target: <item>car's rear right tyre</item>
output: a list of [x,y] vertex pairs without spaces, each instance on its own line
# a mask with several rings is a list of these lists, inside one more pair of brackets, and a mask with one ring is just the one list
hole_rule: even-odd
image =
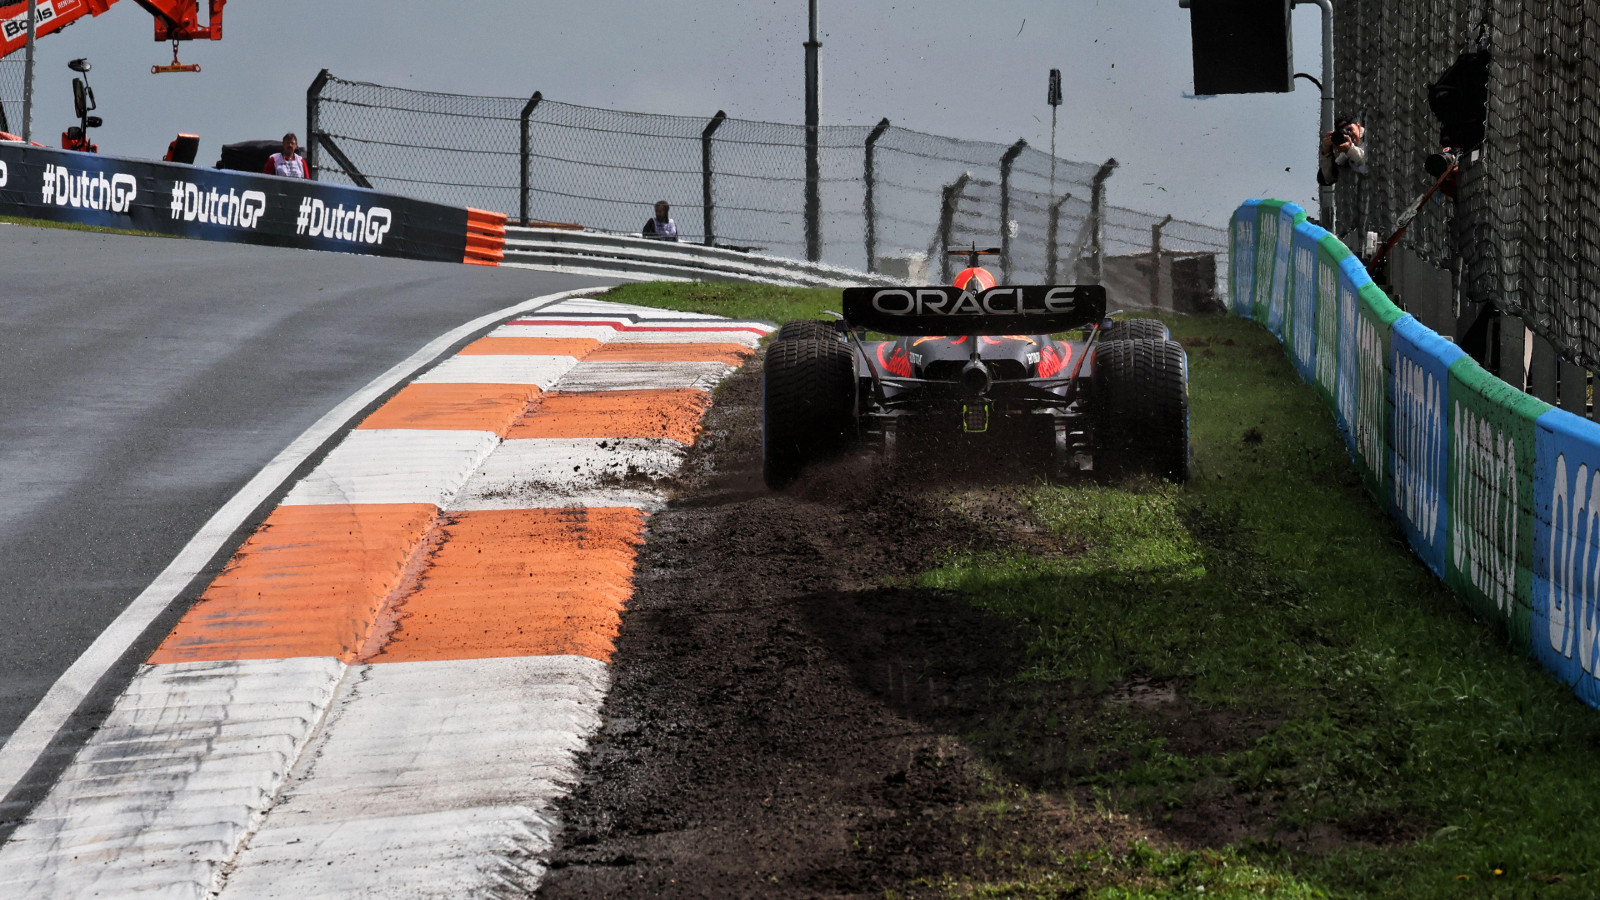
[[858,434],[856,361],[853,351],[845,344],[833,338],[822,340],[802,339],[773,341],[766,349],[763,380],[763,478],[768,487],[778,491],[790,485],[807,466],[839,455],[855,443]]
[[1182,345],[1170,340],[1140,339],[1102,342],[1096,347],[1093,365],[1092,419],[1094,426],[1094,467],[1097,472],[1115,477],[1142,472],[1179,483],[1187,480],[1189,463],[1187,361]]
[[1164,323],[1157,319],[1141,318],[1115,321],[1101,328],[1099,337],[1101,341],[1137,340],[1167,340],[1170,336],[1170,332]]

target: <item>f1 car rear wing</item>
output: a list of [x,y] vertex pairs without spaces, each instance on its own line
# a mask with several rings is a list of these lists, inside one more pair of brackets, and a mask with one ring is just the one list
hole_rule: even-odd
[[843,317],[849,325],[895,335],[987,335],[1055,333],[1098,323],[1104,318],[1107,298],[1103,285],[1059,285],[1055,286],[1002,286],[979,291],[943,286],[895,288],[846,288],[843,293]]

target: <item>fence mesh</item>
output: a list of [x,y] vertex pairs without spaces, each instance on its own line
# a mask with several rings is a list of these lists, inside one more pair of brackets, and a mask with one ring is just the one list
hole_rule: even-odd
[[[326,136],[374,187],[419,198],[499,210],[517,217],[522,207],[523,114],[526,108],[527,201],[530,218],[622,232],[638,231],[656,200],[668,200],[684,240],[703,241],[707,233],[702,176],[707,148],[702,136],[714,120],[598,109],[545,99],[465,96],[416,91],[328,77],[316,93],[313,130]],[[943,245],[1001,246],[1009,232],[1014,280],[1044,280],[1054,258],[1064,279],[1091,245],[1083,241],[1098,164],[1059,159],[1024,146],[1003,173],[1007,145],[950,138],[895,127],[823,126],[819,132],[822,260],[857,269],[869,268],[868,229],[877,268],[908,267],[911,272],[936,273]],[[803,126],[727,118],[716,123],[709,142],[712,232],[716,243],[802,259],[805,255],[806,130]],[[1107,254],[1149,252],[1152,226],[1163,217],[1107,206],[1105,236]],[[1192,223],[1170,223],[1162,244],[1168,251],[1223,253],[1226,230]],[[318,151],[312,157],[320,179],[352,180],[330,153]],[[1009,176],[1009,209],[1003,223],[1001,185]],[[953,203],[948,234],[941,231],[947,201]]]
[[1342,181],[1338,188],[1339,233],[1355,246],[1366,231],[1389,235],[1401,215],[1433,182],[1421,165],[1426,154],[1439,148],[1439,126],[1427,106],[1427,90],[1467,47],[1485,37],[1493,55],[1489,78],[1488,137],[1476,158],[1464,161],[1457,197],[1423,210],[1404,242],[1429,262],[1457,271],[1464,302],[1491,302],[1518,316],[1570,360],[1600,369],[1600,76],[1600,3],[1595,0],[1420,0],[1402,5],[1374,0],[1350,0],[1340,8],[1335,50],[1341,113],[1362,115],[1368,128],[1369,176]]
[[0,59],[0,131],[20,135],[23,129],[23,100],[25,63],[22,54],[18,53],[4,59]]

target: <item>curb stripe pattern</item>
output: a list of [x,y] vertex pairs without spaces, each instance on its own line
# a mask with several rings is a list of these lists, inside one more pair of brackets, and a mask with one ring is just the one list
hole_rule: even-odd
[[45,800],[0,850],[0,895],[25,897],[78,896],[285,897],[499,895],[536,888],[552,825],[547,812],[574,776],[573,757],[597,726],[610,658],[646,517],[661,501],[645,481],[675,471],[716,383],[751,352],[768,325],[574,299],[516,318],[414,380],[348,434],[261,525],[161,645]]

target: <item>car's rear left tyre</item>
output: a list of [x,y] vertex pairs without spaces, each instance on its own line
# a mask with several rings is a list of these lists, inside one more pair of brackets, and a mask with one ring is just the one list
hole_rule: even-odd
[[799,340],[819,340],[842,341],[842,335],[832,322],[821,320],[795,320],[783,324],[777,331],[774,342]]
[[1170,336],[1170,332],[1164,323],[1157,319],[1145,318],[1114,321],[1102,328],[1100,334],[1100,341],[1139,340],[1167,340]]
[[763,478],[768,487],[778,490],[789,486],[807,466],[837,456],[854,444],[858,436],[856,360],[849,346],[832,338],[825,340],[802,339],[774,341],[766,349],[763,380]]
[[1094,468],[1099,473],[1115,476],[1144,473],[1179,483],[1187,481],[1189,464],[1187,362],[1182,345],[1170,340],[1137,339],[1102,342],[1095,348],[1093,384]]

